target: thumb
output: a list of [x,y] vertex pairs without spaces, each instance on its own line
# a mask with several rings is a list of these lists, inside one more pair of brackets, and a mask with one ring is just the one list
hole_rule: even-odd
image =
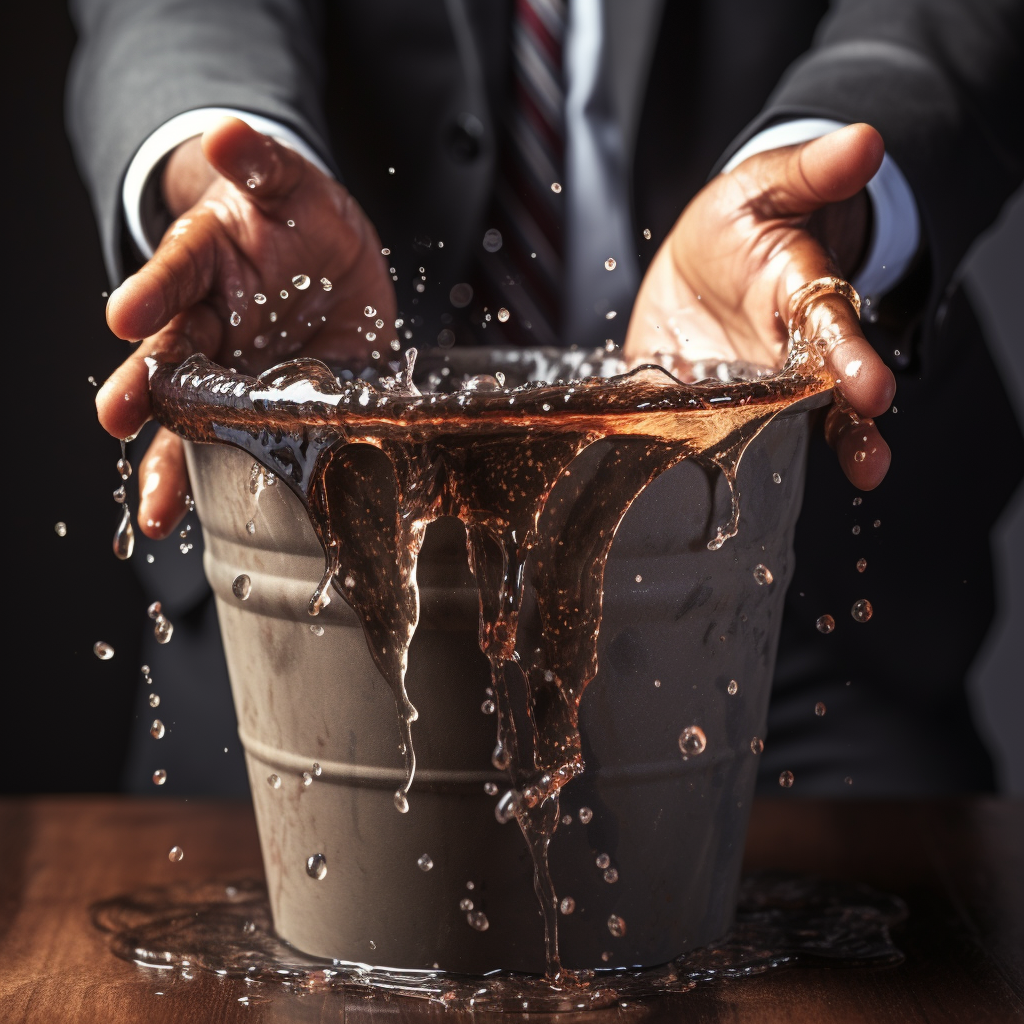
[[879,169],[884,155],[884,143],[878,131],[866,124],[853,124],[803,144],[783,148],[756,155],[739,165],[732,173],[752,176],[755,189],[768,204],[767,215],[783,217],[805,215],[830,203],[848,199],[863,188]]
[[230,181],[258,207],[265,212],[271,213],[279,202],[289,197],[307,173],[310,165],[301,155],[273,139],[256,131],[243,121],[232,117],[226,117],[205,133],[202,139],[203,153],[213,168]]

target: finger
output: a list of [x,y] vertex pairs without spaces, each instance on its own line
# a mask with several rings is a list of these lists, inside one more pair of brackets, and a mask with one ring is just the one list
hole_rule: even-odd
[[858,417],[841,399],[831,407],[826,418],[825,431],[826,440],[835,449],[842,469],[849,480],[861,490],[871,490],[878,486],[888,471],[891,461],[891,452],[872,419]]
[[164,329],[142,343],[111,375],[98,390],[96,397],[97,415],[102,427],[114,437],[123,438],[133,436],[151,416],[148,357],[161,362],[179,363],[196,350],[211,355],[217,350],[224,327],[213,308],[199,304],[176,318]]
[[[835,293],[828,293],[812,301],[802,327],[803,337],[816,345],[823,354],[826,367],[841,394],[856,413],[863,417],[879,416],[889,408],[895,395],[896,383],[893,373],[863,335],[856,311],[847,299]],[[827,263],[818,262],[818,276],[827,276]],[[805,284],[815,270],[811,269],[799,275]]]
[[879,169],[884,155],[884,143],[879,133],[868,124],[853,124],[809,142],[760,154],[741,164],[733,173],[752,174],[759,191],[768,201],[774,216],[789,216],[807,214],[827,204],[847,199],[863,188]]
[[140,529],[152,539],[162,539],[170,534],[187,512],[185,497],[188,492],[188,477],[182,440],[167,429],[160,427],[139,465],[140,502],[138,514]]
[[212,210],[195,209],[177,220],[165,236],[153,257],[136,273],[124,281],[109,297],[106,312],[108,327],[120,338],[133,341],[153,335],[163,328],[178,314],[198,303],[209,294],[217,272],[219,221]]
[[270,212],[284,199],[288,198],[306,175],[309,165],[302,156],[268,136],[257,132],[240,119],[227,117],[204,134],[202,141],[203,153],[211,165],[238,188],[261,209]]

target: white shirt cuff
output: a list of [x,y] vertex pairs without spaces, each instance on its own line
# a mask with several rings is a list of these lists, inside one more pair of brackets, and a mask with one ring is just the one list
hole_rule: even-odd
[[261,115],[230,108],[208,107],[183,112],[163,124],[144,141],[130,163],[125,176],[122,192],[122,202],[128,230],[140,253],[148,259],[152,256],[159,239],[152,239],[147,232],[147,225],[143,223],[142,202],[143,194],[152,173],[162,159],[184,141],[203,133],[224,117],[235,117],[245,122],[256,131],[269,136],[297,152],[326,174],[333,177],[333,173],[320,156],[301,136],[283,124]]
[[[920,221],[913,192],[895,161],[886,153],[879,169],[866,187],[874,209],[872,233],[867,252],[860,268],[852,283],[866,303],[874,304],[900,281],[912,261],[920,242]],[[768,150],[807,142],[845,126],[844,122],[818,118],[804,118],[777,124],[757,134],[737,151],[723,168],[723,173],[733,170],[737,165],[751,156]]]

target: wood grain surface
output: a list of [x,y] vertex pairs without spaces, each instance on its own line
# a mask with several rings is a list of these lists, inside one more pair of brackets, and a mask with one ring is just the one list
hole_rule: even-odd
[[[558,1015],[559,1023],[703,1022],[929,1024],[1001,1024],[1024,1020],[1024,802],[979,798],[943,802],[765,801],[755,804],[746,852],[747,869],[779,869],[865,882],[905,898],[911,912],[893,936],[908,958],[901,966],[882,969],[795,968],[750,979],[704,985],[689,993],[595,1013]],[[87,907],[97,899],[174,881],[260,877],[262,873],[253,817],[248,805],[197,801],[168,802],[115,797],[75,798],[0,799],[0,1022],[10,1024],[80,1024],[250,1022],[457,1022],[497,1019],[497,1014],[463,1014],[407,998],[362,997],[337,992],[294,994],[274,986],[254,986],[196,971],[190,980],[116,960],[90,922]],[[182,862],[170,864],[166,852],[177,843],[186,851]],[[516,1017],[536,1022],[540,1014]]]

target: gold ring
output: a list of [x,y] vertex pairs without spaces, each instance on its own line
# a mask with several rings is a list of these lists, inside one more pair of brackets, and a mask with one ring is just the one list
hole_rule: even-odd
[[801,287],[791,296],[789,305],[792,311],[788,324],[790,336],[794,338],[803,327],[813,302],[824,294],[836,294],[847,300],[853,308],[856,315],[860,319],[861,303],[860,296],[850,283],[842,278],[831,276],[816,279]]

